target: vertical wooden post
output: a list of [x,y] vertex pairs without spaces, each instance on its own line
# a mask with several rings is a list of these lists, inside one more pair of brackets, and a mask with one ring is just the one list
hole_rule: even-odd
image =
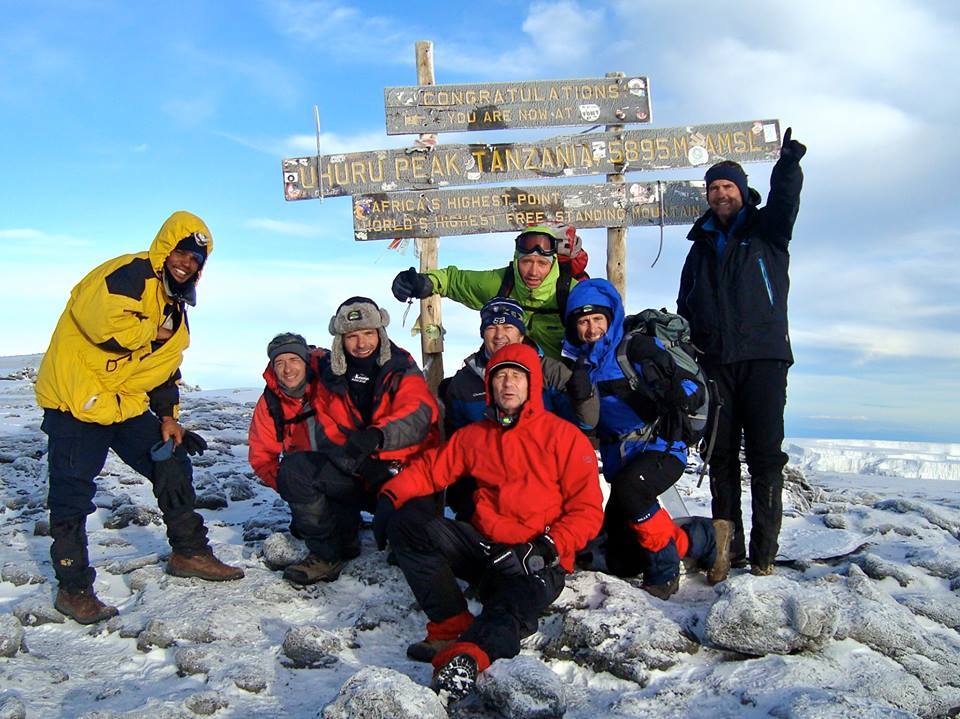
[[[627,231],[625,227],[612,227],[607,229],[607,252],[606,269],[607,279],[617,288],[626,306],[626,237]],[[624,182],[624,176],[622,172],[607,175],[605,180],[609,183],[619,184]],[[623,129],[623,125],[608,125],[606,131],[618,131]],[[625,77],[623,72],[606,73],[606,77]]]
[[[422,360],[426,380],[431,391],[436,395],[444,374],[442,353],[443,349],[443,342],[441,316],[441,299],[438,294],[420,301],[420,321]],[[417,85],[435,85],[433,55],[433,43],[429,41],[416,41],[416,54]],[[420,249],[420,273],[438,268],[439,239],[435,238],[417,238],[416,242]]]

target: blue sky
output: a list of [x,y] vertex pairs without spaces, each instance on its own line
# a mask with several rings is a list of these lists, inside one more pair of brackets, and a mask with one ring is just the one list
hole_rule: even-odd
[[[200,303],[191,314],[193,342],[183,366],[186,381],[210,388],[256,385],[266,360],[264,345],[276,331],[299,330],[316,344],[328,345],[327,321],[338,303],[351,294],[367,293],[392,312],[391,337],[420,355],[401,306],[389,295],[389,278],[417,260],[386,249],[386,242],[354,243],[349,200],[284,202],[280,159],[314,152],[312,105],[320,106],[323,153],[401,146],[412,139],[384,135],[383,86],[415,84],[414,41],[433,40],[438,83],[594,77],[616,70],[650,77],[654,125],[669,126],[777,117],[810,147],[804,162],[806,182],[792,248],[791,331],[797,362],[790,374],[786,432],[792,435],[957,441],[960,436],[960,289],[955,203],[960,107],[960,12],[954,2],[742,2],[710,7],[687,1],[406,3],[268,2],[0,2],[0,158],[0,301],[5,307],[0,356],[43,351],[72,285],[96,264],[119,254],[145,249],[163,220],[175,209],[193,210],[208,222],[217,246],[200,285]],[[649,227],[629,230],[628,310],[675,304],[678,275],[688,247],[685,227],[666,229],[663,255],[652,269],[660,233]],[[509,234],[442,239],[440,263],[478,269],[503,265],[511,249]],[[445,301],[448,375],[479,340],[476,315]],[[604,273],[605,234],[591,229],[583,234],[595,277]],[[766,195],[770,165],[747,165],[751,185]],[[698,171],[634,175],[637,179],[700,178]],[[505,131],[483,136],[492,141],[511,139]],[[468,136],[450,134],[440,142],[463,142]]]

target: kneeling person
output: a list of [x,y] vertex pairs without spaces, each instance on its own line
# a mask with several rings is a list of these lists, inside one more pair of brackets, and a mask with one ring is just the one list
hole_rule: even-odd
[[[286,568],[283,576],[297,585],[336,580],[346,561],[360,554],[358,535],[361,510],[373,511],[378,490],[386,480],[427,448],[439,445],[438,406],[412,356],[389,340],[386,331],[390,316],[367,297],[353,297],[342,303],[328,325],[333,338],[330,353],[320,361],[316,387],[312,399],[312,408],[316,413],[315,450],[287,454],[280,463],[276,487],[291,508],[293,532],[303,538],[310,552],[304,561]],[[432,500],[423,500],[428,508],[436,505]]]
[[[469,693],[478,672],[485,670],[493,660],[518,655],[521,640],[536,631],[540,615],[563,590],[565,574],[573,570],[574,554],[599,532],[602,522],[602,501],[595,453],[588,439],[575,426],[544,410],[542,402],[542,375],[538,353],[528,345],[516,344],[503,347],[489,361],[486,376],[488,406],[485,418],[458,431],[444,447],[430,452],[385,484],[378,501],[373,530],[382,549],[388,536],[401,569],[428,620],[426,639],[407,649],[412,658],[433,660],[435,689],[448,691],[455,700]],[[411,500],[443,489],[466,475],[476,479],[475,510],[468,523],[427,514]],[[484,611],[474,620],[455,578],[459,577],[477,586]]]

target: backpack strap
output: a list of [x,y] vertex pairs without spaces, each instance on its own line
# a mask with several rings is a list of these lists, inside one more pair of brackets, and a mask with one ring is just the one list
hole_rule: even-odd
[[566,314],[567,301],[569,296],[572,273],[570,262],[561,262],[558,257],[559,269],[559,274],[556,285],[556,299],[561,320],[562,322]]
[[289,419],[284,418],[280,397],[268,387],[264,388],[263,397],[275,427],[277,441],[283,443],[283,430],[286,425],[293,424],[304,421],[316,414],[316,410],[311,407]]
[[511,261],[506,268],[506,270],[497,293],[497,297],[509,297],[514,287],[514,281],[513,262]]

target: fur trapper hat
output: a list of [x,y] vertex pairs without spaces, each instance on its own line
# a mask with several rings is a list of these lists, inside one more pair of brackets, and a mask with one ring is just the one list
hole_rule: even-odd
[[379,350],[378,365],[384,365],[391,359],[390,342],[385,329],[389,323],[389,314],[385,309],[381,309],[371,298],[355,296],[343,302],[329,322],[329,331],[333,338],[331,346],[331,368],[334,374],[341,376],[346,373],[347,365],[343,342],[344,334],[366,329],[377,329],[379,338]]

